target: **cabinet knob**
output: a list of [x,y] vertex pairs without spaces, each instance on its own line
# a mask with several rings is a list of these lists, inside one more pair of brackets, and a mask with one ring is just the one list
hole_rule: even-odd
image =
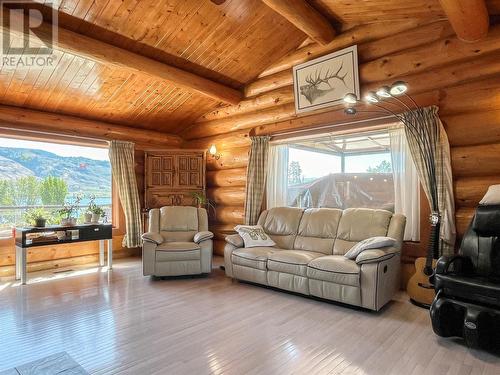
[[94,228],[94,231],[98,232],[100,229],[98,228]]

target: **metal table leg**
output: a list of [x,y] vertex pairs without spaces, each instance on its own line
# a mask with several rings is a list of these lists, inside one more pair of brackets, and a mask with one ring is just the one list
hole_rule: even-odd
[[107,253],[108,258],[107,263],[108,261],[108,269],[112,269],[112,262],[113,258],[112,249],[112,239],[108,239],[110,240],[107,240],[107,245],[108,255]]
[[99,243],[99,266],[104,266],[104,240],[100,240]]
[[20,259],[21,271],[20,269],[21,277],[21,281],[22,285],[25,285],[27,282],[27,249],[25,248],[20,248]]
[[20,247],[16,246],[15,249],[15,278],[16,280],[20,280],[21,276],[21,262],[20,255],[21,251],[22,251]]

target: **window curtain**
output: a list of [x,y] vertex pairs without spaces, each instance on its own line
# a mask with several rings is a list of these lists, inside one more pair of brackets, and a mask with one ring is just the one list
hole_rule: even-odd
[[438,108],[434,106],[410,111],[402,115],[402,120],[405,125],[405,133],[414,163],[424,190],[429,201],[432,212],[439,213],[441,219],[439,249],[439,255],[453,255],[456,236],[455,217],[455,211],[449,142],[446,133],[438,115]]
[[273,145],[269,147],[268,167],[266,188],[267,208],[280,207],[287,206],[288,186],[288,145]]
[[126,232],[123,241],[123,246],[129,248],[137,247],[141,246],[141,242],[142,228],[140,202],[136,180],[134,154],[134,143],[118,141],[110,141],[109,156],[111,164],[113,178],[118,192],[119,198],[125,214]]
[[244,212],[245,218],[245,224],[250,225],[254,225],[257,223],[261,210],[265,192],[269,146],[270,136],[250,136],[252,142],[249,156],[249,160],[247,170],[246,195]]
[[420,186],[417,171],[413,162],[406,138],[405,131],[403,126],[389,128],[391,155],[395,203],[394,201],[395,213],[406,215],[406,224],[404,236],[405,241],[420,241]]

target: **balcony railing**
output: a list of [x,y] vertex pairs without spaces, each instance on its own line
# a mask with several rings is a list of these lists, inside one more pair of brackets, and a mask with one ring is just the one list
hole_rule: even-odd
[[[51,215],[53,215],[64,206],[60,205],[28,205],[26,206],[0,206],[0,238],[8,238],[12,236],[12,228],[18,226],[32,225],[32,223],[26,223],[24,216],[27,211],[31,209],[41,208],[48,212]],[[80,222],[83,222],[83,216],[89,205],[77,205],[77,210],[73,216],[78,218]],[[107,222],[111,222],[112,218],[112,204],[99,206],[104,210]]]

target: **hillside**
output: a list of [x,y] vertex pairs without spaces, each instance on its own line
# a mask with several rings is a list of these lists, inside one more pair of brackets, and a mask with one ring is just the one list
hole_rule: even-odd
[[102,161],[79,157],[63,157],[46,151],[30,149],[0,147],[0,179],[5,179],[9,180],[31,175],[41,179],[50,176],[62,177],[67,181],[70,192],[76,192],[81,191],[88,192],[97,190],[101,193],[107,193],[110,189],[111,173],[110,163],[107,161]]

